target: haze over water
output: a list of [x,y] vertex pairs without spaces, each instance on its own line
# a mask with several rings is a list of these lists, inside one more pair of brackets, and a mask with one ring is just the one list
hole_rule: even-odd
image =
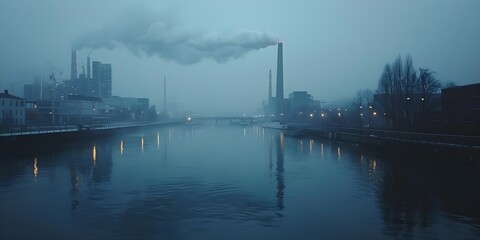
[[370,152],[357,146],[316,139],[300,139],[283,136],[279,131],[264,129],[258,126],[241,127],[211,121],[198,126],[174,126],[144,129],[136,132],[126,132],[102,139],[94,139],[69,145],[35,150],[22,156],[2,155],[0,165],[0,239],[105,239],[109,238],[124,239],[393,239],[400,238],[455,239],[480,237],[479,182],[478,169],[461,163],[412,156],[404,157]]

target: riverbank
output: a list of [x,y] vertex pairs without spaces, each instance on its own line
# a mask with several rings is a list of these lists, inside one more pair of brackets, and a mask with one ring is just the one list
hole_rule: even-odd
[[424,154],[427,156],[437,155],[438,156],[444,155],[453,156],[475,162],[480,163],[480,137],[471,136],[453,135],[429,134],[425,133],[405,132],[368,129],[339,128],[305,128],[306,136],[326,139],[330,139],[335,141],[361,145],[381,150],[380,151],[397,154],[409,154],[407,153]]
[[107,124],[105,125],[73,126],[61,128],[56,128],[36,130],[13,132],[0,134],[0,150],[5,151],[15,151],[24,150],[27,148],[34,146],[41,146],[57,144],[62,144],[77,141],[83,139],[98,138],[112,135],[119,132],[135,130],[142,128],[156,127],[160,126],[169,125],[180,124],[184,123],[184,120],[171,120],[169,121],[142,123]]

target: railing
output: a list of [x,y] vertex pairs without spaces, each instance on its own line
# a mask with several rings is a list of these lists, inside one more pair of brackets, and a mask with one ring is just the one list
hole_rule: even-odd
[[136,123],[123,123],[101,124],[79,125],[69,125],[47,126],[28,127],[27,129],[17,130],[13,129],[8,132],[4,132],[0,133],[0,137],[6,137],[27,135],[48,134],[55,133],[70,132],[74,132],[88,130],[98,130],[117,129],[134,127],[151,126],[160,124],[177,123],[183,121],[175,120],[163,122]]
[[9,131],[0,133],[0,137],[17,136],[26,135],[43,134],[52,133],[69,132],[78,131],[78,127],[73,125],[64,125],[60,126],[45,126],[31,127],[24,129],[12,129]]
[[381,138],[387,139],[407,141],[409,142],[428,143],[434,144],[449,145],[466,146],[471,147],[480,148],[480,137],[472,136],[456,135],[434,134],[425,133],[407,132],[394,131],[384,130],[366,129],[348,128],[337,128],[335,131],[355,134],[365,136]]

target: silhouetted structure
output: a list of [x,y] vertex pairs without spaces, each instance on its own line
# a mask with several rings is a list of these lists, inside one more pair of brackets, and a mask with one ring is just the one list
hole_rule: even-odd
[[167,93],[166,86],[167,88],[166,81],[166,76],[164,76],[164,94],[163,98],[164,97],[163,101],[164,105],[163,109],[164,113],[164,115],[168,115],[167,102]]
[[273,102],[272,91],[272,71],[270,68],[269,73],[269,84],[268,101],[268,107],[267,111],[268,115],[272,114],[273,110],[272,109]]
[[92,95],[103,98],[108,98],[112,96],[112,71],[111,64],[104,64],[98,61],[93,61],[92,64],[92,82],[91,89],[94,94]]
[[77,73],[76,50],[72,50],[71,57],[71,81],[75,81],[77,78]]
[[24,100],[18,97],[9,94],[7,89],[4,93],[0,93],[0,121],[1,127],[12,126],[25,125],[25,111]]
[[442,109],[444,113],[448,127],[451,132],[456,132],[464,134],[469,134],[480,135],[480,83],[446,88],[442,89]]
[[313,103],[313,97],[305,91],[295,91],[289,94],[289,102],[288,100],[289,106],[289,112],[296,114],[302,113],[303,114],[307,114],[308,110],[309,112]]
[[87,57],[87,74],[86,78],[89,79],[91,78],[91,68],[90,57]]
[[276,94],[276,104],[275,113],[277,118],[283,114],[285,106],[284,108],[283,81],[283,43],[279,41],[278,45],[277,62],[277,67]]

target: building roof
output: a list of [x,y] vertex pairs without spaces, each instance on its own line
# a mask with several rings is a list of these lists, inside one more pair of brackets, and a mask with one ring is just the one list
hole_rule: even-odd
[[12,99],[16,99],[21,100],[23,99],[9,94],[7,89],[6,91],[5,89],[4,93],[0,93],[0,98]]

